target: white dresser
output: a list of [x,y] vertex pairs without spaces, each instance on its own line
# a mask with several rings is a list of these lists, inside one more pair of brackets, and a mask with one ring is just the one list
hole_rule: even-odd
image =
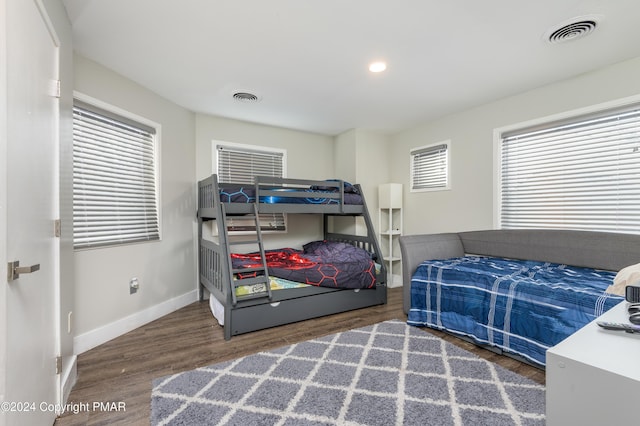
[[557,345],[549,349],[546,356],[546,404],[547,426],[567,426],[571,425],[590,426],[611,426],[640,424],[640,334],[630,334],[625,332],[604,330],[595,321],[620,322],[628,323],[627,302],[622,302]]

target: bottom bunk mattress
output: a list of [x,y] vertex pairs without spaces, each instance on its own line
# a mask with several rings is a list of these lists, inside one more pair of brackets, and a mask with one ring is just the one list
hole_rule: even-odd
[[411,281],[411,308],[408,315],[408,324],[432,327],[472,338],[476,343],[496,347],[506,352],[521,356],[537,365],[544,366],[546,351],[609,309],[621,302],[624,298],[604,292],[615,278],[615,272],[576,267],[551,263],[476,256],[467,256],[453,259],[424,261],[417,269]]
[[[346,243],[334,241],[315,241],[304,245],[302,250],[287,248],[272,250],[266,250],[265,253],[269,275],[293,281],[301,282],[307,284],[333,288],[374,288],[376,283],[376,267],[369,252],[363,249]],[[236,253],[231,254],[233,268],[236,270],[244,268],[253,268],[261,266],[261,258],[260,253],[255,252],[246,254]],[[248,277],[255,273],[244,274],[238,273],[242,277]]]

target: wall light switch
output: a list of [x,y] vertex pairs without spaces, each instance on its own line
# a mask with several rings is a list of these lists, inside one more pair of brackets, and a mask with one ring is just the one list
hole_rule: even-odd
[[137,292],[139,288],[139,284],[138,279],[134,277],[134,278],[131,279],[129,285],[130,294],[133,294]]

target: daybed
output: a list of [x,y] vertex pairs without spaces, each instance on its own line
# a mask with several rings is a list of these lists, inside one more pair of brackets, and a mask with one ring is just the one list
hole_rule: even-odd
[[400,238],[403,267],[404,294],[403,305],[409,324],[429,327],[446,331],[483,346],[540,367],[545,367],[545,350],[556,344],[610,308],[624,300],[622,296],[605,292],[619,270],[640,261],[640,235],[564,230],[489,230],[481,231],[404,236]]
[[[382,257],[361,188],[340,180],[321,181],[264,177],[256,177],[254,185],[220,184],[215,174],[198,183],[199,257],[200,300],[209,294],[212,311],[224,329],[225,340],[234,335],[335,313],[386,303],[386,271],[379,261]],[[253,240],[235,240],[228,231],[228,222],[240,216],[256,218],[260,213],[317,214],[323,216],[324,237],[318,241],[301,241],[302,250],[289,248],[274,250],[264,250],[260,226],[254,227]],[[366,235],[353,235],[335,232],[332,217],[361,216],[366,227]],[[214,221],[217,239],[205,238],[203,234],[203,222]],[[251,251],[239,246],[254,245],[258,250]]]

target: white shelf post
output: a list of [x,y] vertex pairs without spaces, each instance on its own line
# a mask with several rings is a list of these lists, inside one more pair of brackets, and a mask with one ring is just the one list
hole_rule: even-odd
[[389,287],[402,286],[401,265],[401,261],[398,237],[402,235],[402,184],[392,183],[379,185],[379,239],[383,252],[383,260],[387,269],[388,275],[387,280]]

